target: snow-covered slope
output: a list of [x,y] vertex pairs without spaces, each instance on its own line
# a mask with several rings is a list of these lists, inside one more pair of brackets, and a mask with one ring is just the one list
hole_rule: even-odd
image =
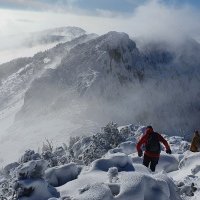
[[[187,41],[176,51],[168,46],[151,45],[139,50],[134,42],[125,33],[109,32],[109,33],[87,42],[74,47],[63,59],[58,67],[54,70],[50,70],[40,78],[33,82],[25,97],[24,105],[20,114],[23,115],[28,112],[34,115],[34,110],[43,112],[43,109],[51,111],[52,108],[58,109],[68,108],[71,102],[76,99],[80,105],[88,105],[87,112],[88,117],[93,120],[105,122],[111,120],[122,123],[128,122],[132,119],[137,122],[153,123],[157,128],[170,132],[172,131],[177,132],[180,128],[186,132],[192,130],[198,126],[199,110],[199,105],[198,96],[200,93],[198,85],[199,83],[199,66],[200,60],[197,55],[200,50],[199,44],[192,41]],[[38,90],[42,91],[39,98]],[[44,101],[37,101],[42,98]]]
[[[14,122],[17,114],[21,109],[24,103],[24,96],[31,84],[34,80],[39,78],[44,73],[48,70],[56,68],[60,63],[62,59],[68,52],[72,48],[78,44],[85,42],[97,36],[92,34],[90,35],[84,35],[77,38],[71,41],[63,43],[58,44],[53,48],[49,50],[35,54],[32,58],[22,58],[11,61],[0,66],[0,82],[1,80],[0,89],[0,100],[1,104],[0,109],[1,122],[0,120],[1,127],[0,136],[3,147],[2,146],[1,157],[3,157],[8,150],[8,146],[13,146],[13,148],[20,149],[20,145],[22,148],[21,142],[13,142],[17,136],[20,140],[25,138],[29,130],[25,131],[28,124],[22,121],[22,125],[24,129],[18,128],[14,125],[11,129],[10,127]],[[43,141],[46,136],[47,138],[47,134],[42,135],[37,126],[35,130],[38,130],[38,134],[41,135],[42,140],[40,139],[35,141],[33,140],[35,136],[32,131],[30,137],[26,140],[27,145],[30,145],[30,141],[35,146],[39,140]],[[25,145],[22,149],[29,147]],[[46,133],[48,132],[46,129]]]
[[182,137],[175,136],[171,137],[164,135],[171,147],[172,151],[171,155],[166,154],[164,149],[162,150],[160,160],[155,172],[153,174],[149,169],[142,165],[142,158],[138,157],[135,149],[136,143],[145,130],[145,126],[140,126],[131,124],[126,126],[120,127],[113,123],[110,123],[101,129],[102,131],[89,137],[87,136],[79,138],[71,138],[69,145],[64,145],[56,147],[49,143],[44,145],[41,152],[36,153],[32,150],[26,151],[18,162],[11,163],[4,168],[0,176],[0,194],[5,198],[10,199],[12,195],[19,200],[59,200],[63,199],[92,200],[130,200],[134,199],[141,200],[198,200],[200,188],[199,181],[199,174],[200,168],[198,164],[199,160],[199,153],[193,153],[188,151],[189,145]]
[[[120,124],[133,122],[151,124],[156,128],[167,134],[177,134],[188,135],[199,125],[200,107],[198,99],[200,94],[199,81],[200,45],[191,39],[178,46],[161,43],[148,44],[137,47],[137,43],[130,39],[126,33],[110,32],[101,36],[93,35],[83,35],[71,41],[59,44],[55,47],[47,51],[38,53],[30,58],[15,60],[0,66],[1,78],[0,98],[1,102],[2,130],[0,157],[4,157],[10,146],[17,150],[9,153],[10,159],[29,147],[35,147],[42,143],[45,138],[58,142],[67,141],[71,135],[91,134],[95,130],[108,121],[116,121]],[[57,31],[62,35],[63,29]],[[24,141],[23,146],[20,141]]]

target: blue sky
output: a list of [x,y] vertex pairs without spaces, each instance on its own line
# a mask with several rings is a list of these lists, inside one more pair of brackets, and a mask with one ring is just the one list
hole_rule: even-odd
[[[14,9],[25,10],[32,10],[39,11],[49,9],[47,10],[52,10],[56,9],[61,10],[64,12],[70,11],[81,10],[87,13],[87,12],[91,14],[91,13],[95,14],[97,10],[102,10],[119,13],[123,13],[121,14],[127,13],[127,14],[131,13],[139,6],[152,0],[0,0],[0,8]],[[198,0],[157,0],[162,3],[165,4],[179,7],[185,5],[189,5],[193,7],[200,8],[200,1]]]

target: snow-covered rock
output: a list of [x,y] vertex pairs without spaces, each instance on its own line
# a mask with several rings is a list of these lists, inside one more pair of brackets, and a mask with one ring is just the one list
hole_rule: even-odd
[[56,198],[60,197],[59,193],[57,191],[54,187],[50,185],[45,181],[41,179],[28,179],[24,180],[21,180],[17,183],[21,189],[19,189],[18,195],[18,199],[21,200],[44,200],[48,199],[52,197],[56,197]]
[[125,142],[121,143],[118,147],[110,150],[109,153],[115,153],[119,152],[127,154],[127,155],[137,152],[136,147],[136,142],[126,141],[128,142]]
[[33,160],[22,164],[18,166],[16,170],[17,170],[17,175],[18,179],[29,179],[38,178],[42,178],[44,177],[44,173],[47,167],[47,162],[44,160]]
[[161,154],[157,168],[157,171],[165,170],[163,171],[167,172],[176,171],[178,168],[179,162],[173,155],[169,155],[165,153],[161,153]]
[[131,158],[130,157],[125,155],[126,154],[117,154],[109,156],[109,158],[102,158],[95,161],[91,164],[91,169],[89,170],[93,171],[98,170],[107,172],[111,167],[115,167],[119,170],[117,171],[133,171],[135,170],[132,164]]
[[13,162],[15,163],[11,163],[5,166],[3,170],[6,175],[8,175],[12,173],[14,170],[15,172],[15,170],[20,164],[17,162]]
[[52,168],[48,168],[45,172],[45,178],[49,184],[50,184],[55,187],[57,187],[66,184],[68,182],[73,180],[77,178],[81,170],[80,166],[79,168],[75,163],[72,163],[61,166],[54,167]]
[[173,150],[173,154],[174,153],[182,154],[189,149],[190,145],[191,144],[187,141],[185,141],[183,137],[179,136],[172,136],[167,138],[171,148]]
[[200,152],[196,152],[194,153],[190,151],[187,151],[185,154],[185,155],[181,161],[180,162],[179,167],[180,169],[187,168],[193,168],[194,166],[199,164],[200,160]]
[[12,183],[11,185],[14,189],[12,196],[20,200],[27,200],[25,199],[34,200],[42,200],[47,199],[53,197],[60,197],[60,196],[56,189],[52,186],[45,180],[44,179],[44,174],[45,170],[47,167],[47,162],[43,160],[34,160],[21,164],[16,168],[15,169],[15,173],[10,173],[10,180],[8,180]]
[[117,195],[115,199],[120,200],[126,199],[127,200],[136,199],[141,200],[145,199],[152,200],[156,199],[159,200],[181,200],[181,199],[177,193],[176,188],[175,190],[176,187],[170,179],[165,175],[160,175],[162,176],[156,175],[155,177],[150,175],[144,175],[140,173],[134,172],[136,173],[125,173],[120,176],[120,181],[121,179],[122,184],[120,188],[120,192],[119,195]]

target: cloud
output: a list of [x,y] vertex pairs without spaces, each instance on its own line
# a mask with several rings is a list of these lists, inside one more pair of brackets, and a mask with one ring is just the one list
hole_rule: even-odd
[[[200,16],[199,12],[195,8],[185,5],[181,7],[167,5],[160,2],[160,1],[155,0],[143,5],[138,7],[133,14],[122,27],[126,28],[127,32],[135,34],[137,36],[142,36],[148,38],[161,39],[163,38],[177,40],[182,39],[182,37],[186,37],[190,36],[195,37],[196,35],[200,35],[200,23],[199,25]],[[128,24],[130,24],[129,26],[128,28]]]
[[36,9],[39,9],[48,7],[48,4],[47,3],[43,3],[37,0],[36,1],[32,0],[0,0],[0,3],[1,7],[9,8],[14,9],[23,9],[21,10],[28,9],[32,10]]
[[32,20],[23,19],[19,19],[16,21],[29,23],[34,23],[36,21]]
[[[138,6],[135,10],[130,13],[126,14],[108,10],[101,9],[97,9],[95,15],[92,15],[84,10],[76,8],[74,8],[65,12],[56,12],[47,10],[39,12],[33,11],[7,10],[0,10],[0,15],[1,19],[0,24],[0,36],[3,35],[37,31],[44,29],[62,26],[78,26],[89,32],[94,32],[100,34],[102,34],[112,30],[123,32],[127,32],[130,36],[137,37],[142,37],[148,39],[155,39],[153,40],[161,39],[180,40],[186,37],[198,37],[200,34],[200,23],[199,25],[200,16],[199,12],[193,7],[185,5],[186,6],[176,6],[165,4],[157,0],[149,1],[144,4]],[[77,0],[67,1],[70,5],[75,5]],[[34,4],[38,1],[27,1]],[[25,0],[18,1],[25,4]],[[65,1],[60,1],[60,4],[65,3]],[[41,5],[45,2],[41,0]],[[28,22],[34,21],[34,23],[26,23]],[[15,2],[13,1],[9,0],[9,2]]]

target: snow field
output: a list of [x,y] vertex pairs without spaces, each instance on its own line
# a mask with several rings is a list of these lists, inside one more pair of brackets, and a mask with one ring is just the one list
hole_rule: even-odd
[[[136,143],[143,133],[143,127],[132,126],[128,134],[121,129],[122,132],[117,132],[116,125],[112,123],[103,128],[104,132],[96,134],[92,136],[77,138],[71,144],[70,148],[57,147],[52,153],[43,152],[41,155],[30,150],[25,152],[20,160],[21,164],[17,162],[7,165],[4,169],[5,176],[2,176],[1,183],[6,183],[6,177],[15,177],[8,180],[14,181],[14,191],[17,191],[18,200],[64,200],[131,200],[135,199],[140,200],[197,200],[200,193],[200,181],[199,177],[200,173],[199,161],[200,153],[195,153],[185,150],[188,143],[184,141],[182,137],[166,137],[170,144],[172,149],[172,154],[168,155],[163,151],[161,151],[160,159],[154,174],[149,169],[142,165],[142,158],[139,158],[136,151]],[[120,143],[104,154],[97,149],[107,147],[109,142],[113,140],[111,136],[115,135],[120,139],[124,140],[120,135],[126,135],[126,141]],[[66,149],[73,150],[74,158],[74,162],[69,160],[68,163],[54,163],[50,162],[49,158],[55,159],[64,158]],[[96,154],[91,155],[88,165],[86,165],[80,160],[75,160],[87,150],[89,152],[98,153],[102,154],[98,159]],[[94,143],[98,146],[91,145],[93,141],[98,141],[101,143]],[[104,144],[104,138],[108,142]],[[100,137],[103,141],[99,141]],[[93,149],[98,151],[91,151]]]

